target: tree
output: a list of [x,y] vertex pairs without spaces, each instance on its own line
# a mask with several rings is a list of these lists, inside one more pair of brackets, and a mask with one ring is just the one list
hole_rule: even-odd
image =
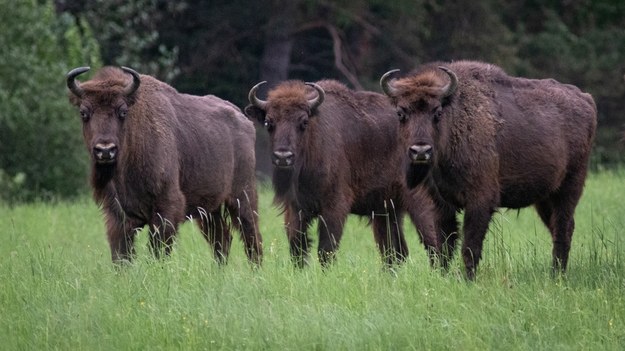
[[75,25],[73,19],[66,16],[58,16],[50,2],[41,3],[35,0],[0,0],[0,8],[12,10],[0,12],[0,47],[4,48],[0,59],[0,199],[9,200],[22,199],[26,200],[57,195],[65,197],[78,194],[85,188],[87,168],[82,142],[79,118],[68,102],[64,79],[66,72],[77,65],[99,65],[99,55],[98,46],[90,36],[89,29],[85,24]]
[[[215,94],[242,107],[247,104],[247,91],[261,79],[269,82],[258,94],[287,78],[313,81],[326,78],[338,79],[353,88],[380,91],[378,83],[381,74],[395,67],[406,72],[425,62],[467,59],[480,60],[501,65],[509,74],[535,78],[554,78],[565,83],[570,83],[592,93],[599,106],[600,121],[597,142],[602,162],[619,160],[617,146],[625,119],[621,111],[625,88],[620,77],[624,74],[625,40],[625,3],[621,0],[584,1],[484,0],[473,2],[454,0],[280,0],[258,1],[236,0],[186,0],[171,2],[160,0],[141,0],[130,2],[119,0],[55,0],[59,9],[85,16],[97,34],[107,63],[128,65],[167,81],[182,92],[197,94]],[[258,140],[262,142],[265,134],[260,132]]]

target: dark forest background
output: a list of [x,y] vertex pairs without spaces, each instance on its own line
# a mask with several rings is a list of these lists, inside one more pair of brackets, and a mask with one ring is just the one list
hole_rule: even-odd
[[[76,1],[0,0],[0,116],[0,200],[67,197],[83,193],[86,187],[87,155],[82,146],[79,119],[67,102],[64,75],[69,69],[80,66],[124,65],[167,82],[182,92],[194,94],[215,94],[244,108],[249,89],[260,80],[267,80],[269,87],[285,79],[319,80],[325,78],[339,79],[352,88],[379,91],[378,80],[383,73],[394,68],[409,70],[425,62],[467,59],[479,60],[501,65],[509,74],[533,78],[551,78],[578,86],[594,96],[599,109],[599,129],[592,162],[593,169],[611,167],[622,163],[625,90],[625,2],[621,0],[564,0],[560,1],[508,0],[459,1],[455,0],[246,1],[240,0],[217,1],[107,0]],[[259,132],[259,173],[268,172],[266,136]]]

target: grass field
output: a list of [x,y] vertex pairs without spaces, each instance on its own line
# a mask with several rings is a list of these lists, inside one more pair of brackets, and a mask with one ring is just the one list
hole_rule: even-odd
[[411,254],[409,261],[393,274],[383,271],[370,229],[358,218],[349,219],[335,266],[324,273],[316,263],[302,270],[292,269],[280,214],[271,206],[272,190],[261,188],[260,223],[265,245],[264,265],[255,271],[246,262],[240,240],[235,240],[228,266],[218,268],[197,228],[190,223],[183,224],[172,258],[156,262],[148,256],[146,233],[138,237],[138,259],[133,265],[117,271],[112,265],[101,214],[89,198],[69,203],[24,205],[15,207],[0,206],[0,350],[393,350],[400,349],[433,350],[625,350],[625,180],[625,172],[592,173],[576,215],[576,227],[567,276],[550,278],[551,248],[550,236],[532,209],[499,212],[491,225],[476,282],[464,281],[460,259],[455,259],[449,273],[432,270],[411,226],[406,226]]

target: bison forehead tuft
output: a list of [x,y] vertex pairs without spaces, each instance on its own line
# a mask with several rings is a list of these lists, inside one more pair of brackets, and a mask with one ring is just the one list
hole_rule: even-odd
[[314,90],[300,81],[288,81],[279,85],[268,93],[268,100],[272,106],[288,107],[295,107],[300,106],[304,109],[308,109],[308,101],[315,96]]
[[447,84],[446,78],[437,71],[428,71],[400,79],[394,82],[393,87],[398,91],[398,95],[405,98],[416,100],[415,97],[435,97],[441,94],[441,88]]
[[132,81],[132,77],[124,72],[119,67],[113,67],[107,66],[100,69],[91,80],[81,83],[81,87],[88,93],[99,95],[100,94],[112,94],[117,93],[121,94],[124,90]]

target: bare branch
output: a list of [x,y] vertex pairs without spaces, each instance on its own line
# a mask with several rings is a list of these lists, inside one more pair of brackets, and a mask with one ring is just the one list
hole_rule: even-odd
[[349,18],[360,25],[363,29],[379,39],[386,44],[396,57],[400,59],[410,66],[414,64],[415,58],[398,46],[391,40],[388,37],[384,32],[364,18],[355,14],[352,12],[340,7],[329,1],[319,1],[322,5],[327,7],[334,11],[339,12],[340,14]]
[[345,65],[343,59],[343,48],[342,41],[340,37],[339,33],[336,27],[332,25],[326,23],[325,27],[330,34],[333,40],[334,61],[337,68],[348,80],[352,84],[355,89],[359,90],[363,90],[363,88],[355,74],[352,73]]
[[363,90],[363,86],[359,81],[356,75],[350,71],[344,62],[345,62],[343,47],[343,43],[338,29],[334,26],[324,21],[312,21],[304,24],[297,29],[297,31],[304,31],[317,28],[325,28],[329,33],[333,42],[333,50],[335,67],[341,72],[355,89],[359,90]]

